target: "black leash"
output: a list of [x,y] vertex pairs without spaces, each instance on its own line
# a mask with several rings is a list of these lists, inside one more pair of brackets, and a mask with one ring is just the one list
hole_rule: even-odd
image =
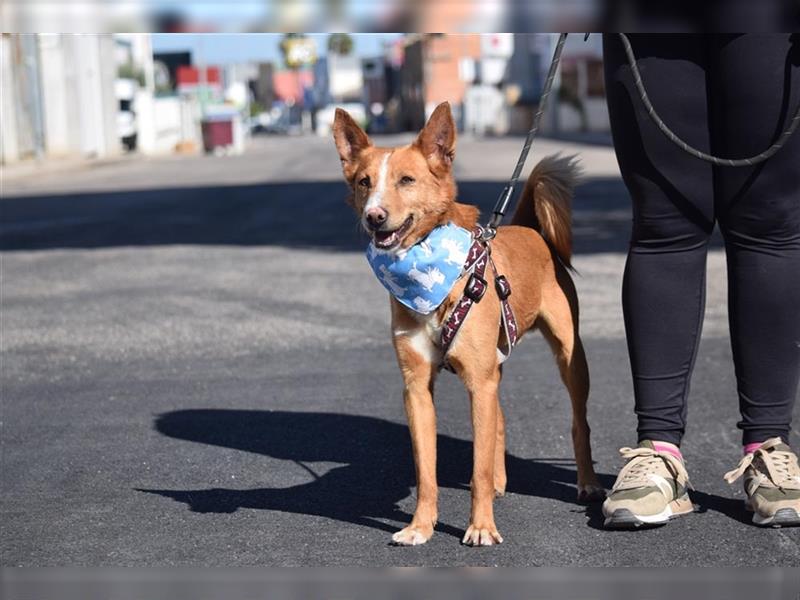
[[[734,167],[755,165],[765,161],[776,153],[781,148],[800,125],[800,105],[797,109],[791,121],[783,133],[767,150],[749,158],[739,159],[732,159],[717,157],[703,152],[691,146],[675,134],[657,114],[645,90],[630,42],[624,33],[619,33],[633,76],[635,85],[648,114],[664,135],[679,147],[691,155],[716,165]],[[501,193],[493,210],[493,215],[483,230],[481,240],[487,242],[496,236],[497,229],[504,216],[523,168],[534,139],[537,134],[561,56],[568,33],[561,33],[559,37],[542,91],[537,111],[534,116],[532,127],[527,135],[521,153],[510,180]],[[588,33],[584,37],[585,42],[588,38]]]

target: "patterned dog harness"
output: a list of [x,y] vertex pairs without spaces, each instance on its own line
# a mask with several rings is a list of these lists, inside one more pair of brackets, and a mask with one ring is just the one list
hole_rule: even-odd
[[488,265],[492,268],[495,289],[501,302],[501,338],[497,350],[500,364],[507,359],[518,339],[517,325],[508,299],[511,293],[510,284],[504,276],[499,274],[492,259],[489,241],[482,227],[476,226],[472,232],[450,223],[436,228],[425,238],[410,248],[397,252],[380,252],[372,243],[367,248],[366,257],[378,280],[396,300],[411,310],[424,315],[432,314],[447,298],[456,282],[466,275],[469,276],[462,296],[443,323],[438,346],[443,358],[439,368],[453,369],[447,360],[447,353],[473,305],[481,300],[487,289],[486,272]]
[[498,360],[501,364],[508,358],[518,339],[517,324],[508,298],[511,294],[511,287],[506,277],[498,273],[491,255],[491,248],[488,241],[483,240],[484,229],[478,224],[473,231],[473,241],[468,253],[463,269],[463,273],[471,273],[464,289],[463,295],[444,322],[441,333],[440,346],[443,358],[442,368],[455,372],[447,359],[447,353],[473,305],[482,299],[488,286],[485,276],[487,265],[490,265],[494,276],[494,285],[501,303],[501,332],[505,339],[497,345]]

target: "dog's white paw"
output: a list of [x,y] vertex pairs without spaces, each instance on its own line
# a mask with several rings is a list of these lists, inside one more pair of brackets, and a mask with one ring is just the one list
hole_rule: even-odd
[[489,546],[502,543],[503,539],[494,525],[487,527],[480,527],[470,524],[462,540],[462,544],[473,546]]
[[397,545],[410,546],[424,544],[430,539],[432,532],[427,534],[427,535],[418,528],[409,526],[393,534],[392,539],[393,544]]
[[586,484],[582,485],[578,485],[577,500],[582,503],[597,502],[604,500],[606,496],[606,492],[604,488],[597,484]]

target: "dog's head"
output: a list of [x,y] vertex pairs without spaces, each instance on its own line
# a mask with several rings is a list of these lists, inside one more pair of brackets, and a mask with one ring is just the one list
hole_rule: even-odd
[[436,108],[426,125],[412,144],[397,149],[375,147],[368,136],[344,110],[336,109],[333,134],[342,165],[344,176],[352,191],[348,201],[360,217],[363,227],[372,237],[376,248],[390,250],[409,247],[427,235],[433,228],[450,220],[455,202],[456,188],[452,172],[456,134],[455,126],[448,103],[443,103]]

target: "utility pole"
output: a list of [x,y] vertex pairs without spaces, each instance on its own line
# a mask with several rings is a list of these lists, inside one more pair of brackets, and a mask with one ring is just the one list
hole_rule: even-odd
[[206,106],[208,93],[207,86],[207,77],[204,47],[205,34],[199,34],[198,53],[198,84],[200,107],[201,121],[205,120],[206,114]]

